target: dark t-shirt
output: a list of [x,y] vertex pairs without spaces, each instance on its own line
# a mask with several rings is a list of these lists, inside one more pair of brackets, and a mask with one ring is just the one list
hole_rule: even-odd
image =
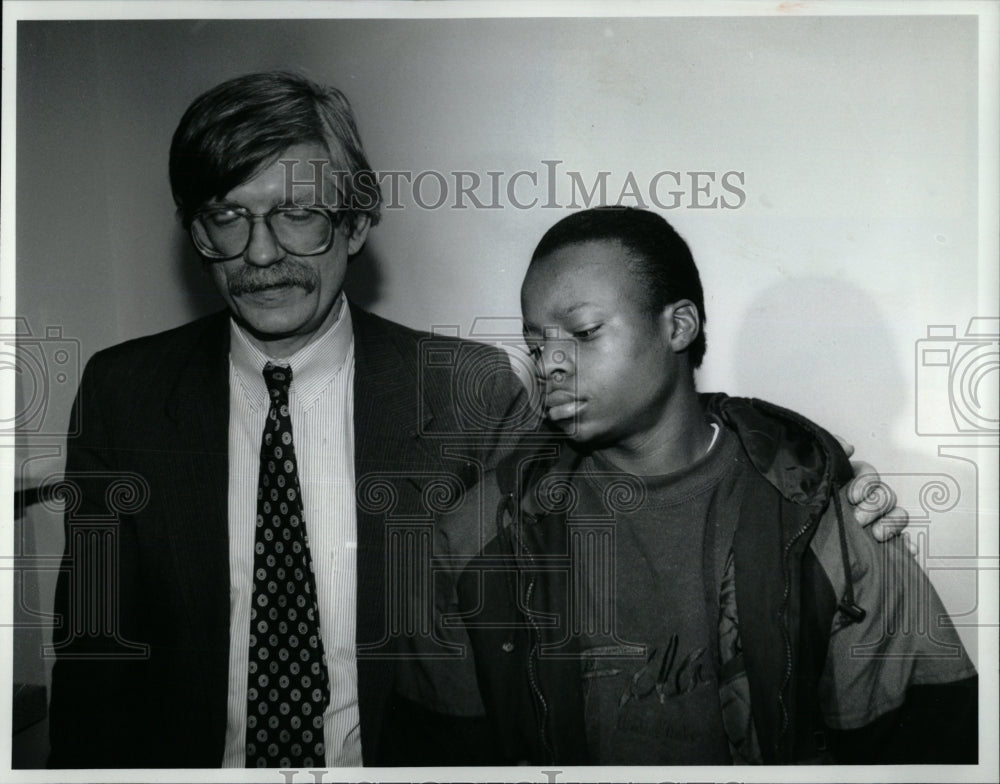
[[[730,547],[750,467],[735,435],[722,427],[709,454],[684,470],[663,476],[641,477],[628,476],[596,457],[587,457],[573,481],[579,496],[577,507],[582,518],[613,520],[613,542],[605,559],[592,557],[583,565],[586,615],[583,626],[585,718],[591,756],[597,764],[731,764],[719,701],[716,630],[722,569]],[[640,495],[620,493],[626,483]]]

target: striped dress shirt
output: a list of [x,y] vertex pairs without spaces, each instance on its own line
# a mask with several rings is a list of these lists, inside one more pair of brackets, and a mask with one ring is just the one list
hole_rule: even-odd
[[288,358],[269,358],[250,342],[241,328],[231,321],[228,515],[230,578],[230,637],[228,719],[223,767],[245,766],[248,661],[260,442],[270,400],[261,372],[267,360],[291,366],[290,410],[307,534],[315,578],[322,638],[328,662],[331,699],[323,718],[327,766],[362,766],[355,643],[357,530],[354,479],[353,404],[354,343],[350,311],[342,294],[337,321],[320,337]]

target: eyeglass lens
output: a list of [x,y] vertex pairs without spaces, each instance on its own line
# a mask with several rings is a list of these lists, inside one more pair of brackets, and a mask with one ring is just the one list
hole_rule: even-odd
[[[304,208],[284,208],[273,210],[263,218],[277,243],[288,253],[306,255],[318,252],[328,246],[333,230],[332,216],[324,210]],[[208,254],[223,257],[234,257],[243,253],[249,244],[254,218],[247,211],[221,208],[200,213],[192,223],[192,235],[197,246]]]

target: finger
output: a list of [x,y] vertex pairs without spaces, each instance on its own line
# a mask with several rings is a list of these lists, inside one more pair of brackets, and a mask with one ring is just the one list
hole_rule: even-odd
[[834,437],[849,459],[855,452],[855,448],[852,444],[848,443],[845,439],[838,435],[834,434]]
[[[916,558],[919,554],[919,547],[916,541],[906,530],[899,532],[899,540],[908,553],[912,558]],[[875,526],[873,526],[874,531]]]
[[916,555],[918,548],[905,531],[909,521],[909,516],[905,509],[896,506],[888,513],[875,522],[871,527],[871,534],[878,542],[885,542],[902,534],[904,543],[911,555]]
[[[863,461],[855,461],[851,463],[855,478],[848,484],[847,495],[849,503],[854,506],[863,505],[866,511],[877,501],[881,501],[885,493],[892,491],[882,482],[878,473],[872,465]],[[892,506],[885,506],[882,511],[887,512]]]
[[[880,480],[874,479],[871,474],[856,480],[857,486],[852,489],[857,500],[852,502],[852,509],[856,522],[864,527],[876,522],[884,522],[887,528],[896,529],[896,533],[906,526],[906,512],[896,507],[897,499],[893,489]],[[897,525],[896,519],[901,520]]]
[[[852,507],[855,519],[858,524],[865,527],[880,521],[889,527],[894,527],[900,530],[906,526],[905,522],[898,526],[894,524],[893,518],[896,513],[896,497],[894,491],[884,484],[871,485],[865,496],[857,505]],[[899,510],[902,515],[906,515],[905,510]]]

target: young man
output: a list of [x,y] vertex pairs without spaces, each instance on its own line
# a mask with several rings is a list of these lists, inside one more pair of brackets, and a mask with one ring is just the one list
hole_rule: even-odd
[[826,432],[798,415],[759,401],[697,394],[693,375],[706,350],[704,300],[698,272],[687,246],[666,221],[651,212],[606,207],[574,214],[549,229],[534,253],[522,289],[524,332],[547,396],[545,404],[552,440],[524,448],[500,465],[496,538],[462,575],[459,592],[474,650],[481,691],[496,736],[495,762],[600,765],[867,762],[975,762],[977,747],[977,675],[932,587],[898,541],[882,547],[844,519],[844,485],[851,475],[844,453]]

